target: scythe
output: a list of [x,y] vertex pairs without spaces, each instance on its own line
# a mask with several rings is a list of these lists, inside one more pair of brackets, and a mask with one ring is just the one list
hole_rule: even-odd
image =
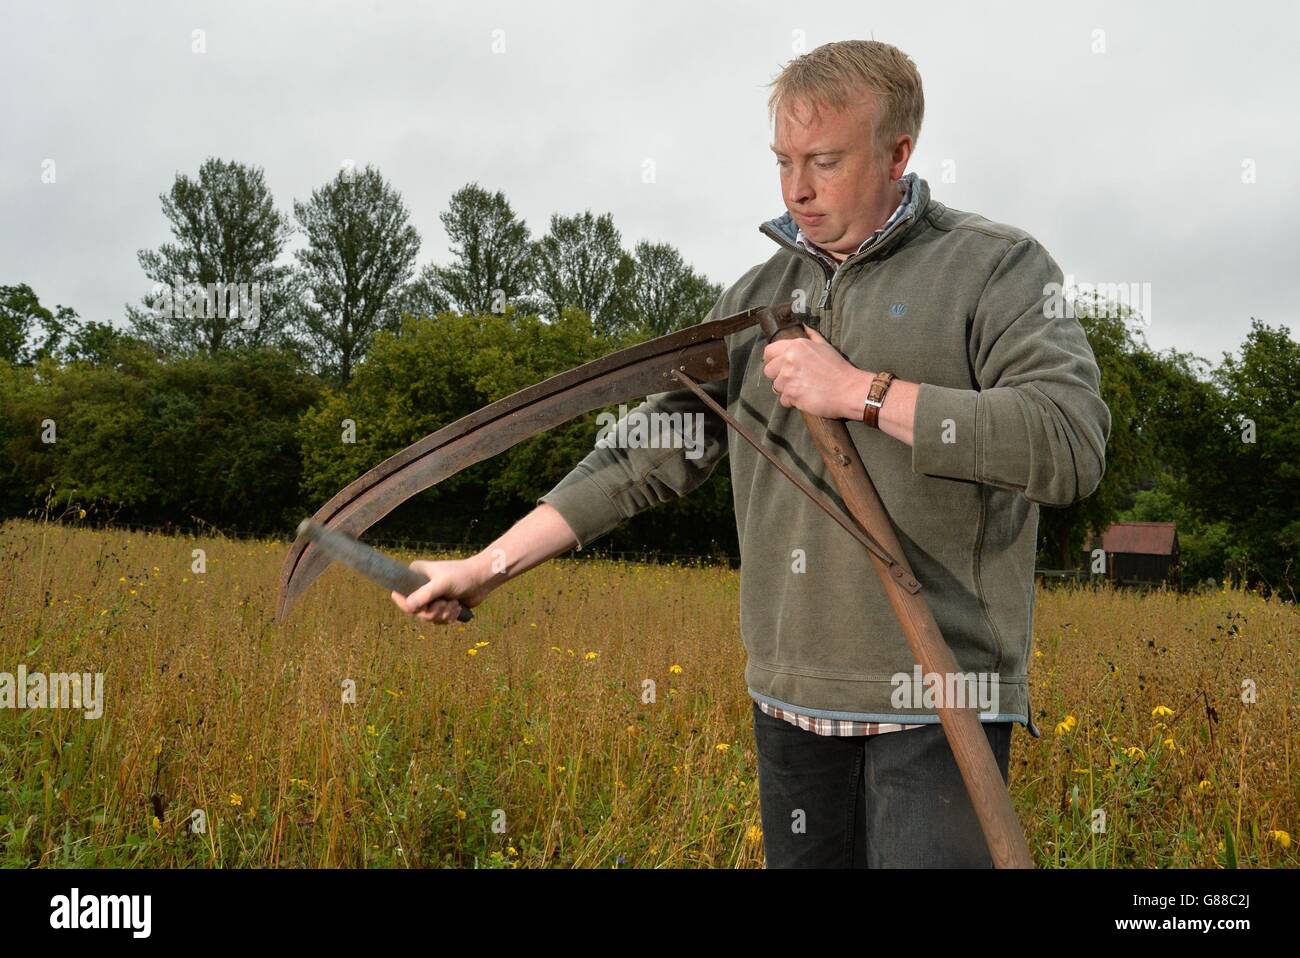
[[[698,384],[729,377],[726,337],[758,325],[768,340],[807,336],[790,304],[755,308],[629,347],[565,372],[495,402],[427,436],[374,467],[334,496],[312,518],[324,526],[356,537],[409,498],[443,480],[530,437],[590,411],[681,386],[688,389],[795,484],[867,550],[918,664],[926,674],[955,675],[959,670],[908,565],[889,518],[843,422],[801,414],[850,515],[831,504],[714,401]],[[1008,793],[974,707],[940,706],[937,710],[996,867],[1032,867],[1032,860]],[[292,545],[282,567],[276,617],[282,622],[296,601],[330,563],[329,557],[304,536]]]

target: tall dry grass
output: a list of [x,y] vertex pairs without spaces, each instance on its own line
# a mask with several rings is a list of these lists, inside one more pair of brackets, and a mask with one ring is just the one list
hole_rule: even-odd
[[[0,710],[0,864],[11,866],[759,867],[762,861],[752,729],[737,622],[738,574],[720,567],[653,566],[604,561],[555,561],[494,593],[471,624],[437,628],[402,616],[382,591],[336,567],[319,580],[282,629],[272,616],[283,543],[186,538],[11,520],[0,527],[0,671],[105,672],[104,717],[57,709]],[[1297,671],[1300,619],[1295,607],[1234,591],[1189,597],[1084,591],[1039,593],[1031,693],[1043,739],[1015,733],[1010,788],[1031,847],[1041,866],[1287,866],[1297,865]],[[1244,679],[1254,680],[1259,701],[1241,702]],[[194,549],[206,550],[206,574],[192,572]],[[355,682],[356,704],[343,703],[343,681]],[[195,809],[207,818],[202,834],[189,829]],[[1105,831],[1094,831],[1095,808],[1105,812]]]

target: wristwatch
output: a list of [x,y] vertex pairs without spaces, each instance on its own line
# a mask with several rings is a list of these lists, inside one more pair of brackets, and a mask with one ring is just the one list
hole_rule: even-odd
[[866,425],[872,428],[879,428],[878,423],[879,412],[882,406],[886,392],[895,377],[892,373],[883,371],[876,374],[872,381],[868,395],[864,402],[863,421]]

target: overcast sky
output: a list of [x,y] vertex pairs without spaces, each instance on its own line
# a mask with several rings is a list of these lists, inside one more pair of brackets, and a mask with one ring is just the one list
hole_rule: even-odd
[[[262,166],[282,211],[334,176],[344,161],[375,164],[403,195],[423,240],[420,263],[447,260],[447,241],[438,218],[453,191],[471,181],[504,193],[538,236],[554,212],[611,212],[628,248],[641,238],[671,242],[698,269],[725,286],[775,251],[757,225],[783,211],[766,113],[767,83],[795,53],[837,39],[872,38],[893,43],[915,59],[924,82],[927,115],[910,168],[929,181],[935,199],[1033,233],[1076,281],[1151,283],[1149,344],[1188,350],[1212,360],[1238,349],[1253,316],[1300,336],[1297,224],[1300,220],[1300,67],[1292,49],[1300,17],[1292,4],[1076,3],[685,3],[318,2],[5,2],[0,50],[0,283],[29,283],[45,303],[70,305],[86,318],[122,323],[123,306],[150,290],[135,255],[170,238],[157,196],[211,155]],[[55,183],[42,183],[46,160],[54,160]],[[206,52],[193,52],[195,30],[202,30]],[[647,159],[654,163],[654,183],[642,182]]]

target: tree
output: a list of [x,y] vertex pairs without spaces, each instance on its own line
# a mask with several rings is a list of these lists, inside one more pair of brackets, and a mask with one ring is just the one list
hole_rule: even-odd
[[[39,368],[0,367],[0,511],[17,515],[42,502],[48,492],[56,502],[97,503],[125,520],[150,523],[204,521],[266,531],[291,529],[301,517],[300,481],[301,455],[295,441],[300,417],[321,395],[320,383],[286,350],[242,349],[165,361],[152,357],[110,368],[83,363],[58,364],[44,360]],[[42,420],[55,419],[57,442],[42,443]]]
[[549,233],[534,245],[534,264],[537,289],[549,318],[558,318],[566,306],[574,307],[589,315],[599,334],[616,337],[626,329],[626,297],[633,280],[635,265],[632,259],[621,247],[621,237],[608,213],[595,218],[589,210],[574,217],[552,216]]
[[625,301],[626,321],[645,337],[664,335],[700,323],[723,293],[721,284],[711,283],[685,263],[679,252],[671,244],[642,241],[635,246],[633,280]]
[[1089,532],[1099,533],[1115,521],[1120,509],[1128,505],[1137,486],[1154,474],[1158,461],[1159,421],[1152,418],[1150,401],[1152,381],[1158,373],[1170,381],[1177,379],[1177,371],[1165,365],[1131,334],[1134,314],[1128,305],[1101,301],[1095,295],[1079,297],[1072,307],[1085,332],[1100,371],[1100,393],[1111,413],[1111,429],[1105,453],[1105,472],[1097,489],[1088,497],[1063,508],[1039,506],[1039,535],[1046,543],[1045,551],[1057,568],[1073,568]]
[[294,202],[295,215],[309,246],[294,253],[300,265],[302,284],[311,297],[305,301],[301,320],[311,340],[320,369],[343,383],[350,379],[355,365],[364,355],[376,331],[396,328],[400,323],[399,298],[403,285],[410,279],[421,241],[400,195],[384,179],[379,171],[368,165],[362,170],[343,169],[329,184],[315,191],[307,203]]
[[213,157],[202,163],[196,180],[178,173],[170,190],[159,197],[176,241],[137,253],[141,267],[155,285],[143,308],[126,307],[135,334],[167,354],[184,355],[244,346],[281,345],[289,338],[288,328],[294,315],[291,268],[276,263],[292,230],[287,218],[276,210],[262,170]]
[[64,352],[66,359],[71,362],[82,362],[94,366],[118,365],[130,355],[141,357],[152,352],[152,348],[145,342],[106,323],[92,321],[80,325],[70,337]]
[[503,192],[489,194],[473,182],[453,194],[449,209],[439,215],[450,239],[454,260],[450,265],[425,267],[430,285],[441,291],[458,311],[469,314],[502,313],[507,302],[524,306],[533,286],[530,232],[525,223],[517,218]]
[[53,311],[41,305],[35,292],[26,283],[12,286],[0,286],[0,359],[19,365],[30,365],[47,356],[58,356],[66,340],[77,330],[77,313],[68,307],[56,305]]
[[1186,444],[1197,443],[1186,455],[1195,458],[1195,472],[1189,471],[1184,495],[1201,518],[1226,522],[1232,534],[1239,559],[1234,575],[1289,594],[1300,564],[1300,457],[1300,347],[1285,326],[1274,329],[1252,318],[1251,330],[1241,348],[1240,359],[1228,353],[1213,374],[1212,403],[1208,404],[1199,435],[1183,437]]
[[420,318],[432,318],[441,313],[452,311],[451,300],[439,285],[435,266],[429,265],[422,270],[417,278],[403,287],[395,296],[393,311],[400,316],[408,316]]

